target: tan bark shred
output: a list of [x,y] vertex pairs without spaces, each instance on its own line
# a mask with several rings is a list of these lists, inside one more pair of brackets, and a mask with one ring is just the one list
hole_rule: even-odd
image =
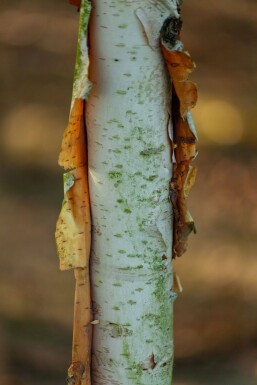
[[173,286],[173,290],[177,293],[182,293],[183,291],[183,289],[180,278],[176,272],[174,272],[173,275],[173,282],[174,280]]
[[84,120],[84,115],[85,101],[82,99],[75,99],[73,107],[70,116],[68,125],[64,133],[58,162],[65,170],[70,169],[79,168],[77,167],[85,166],[87,162],[86,155],[85,127]]
[[173,225],[173,259],[182,255],[187,250],[187,240],[188,236],[192,231],[196,231],[193,219],[187,208],[186,200],[195,180],[197,170],[191,164],[196,155],[196,138],[193,132],[191,131],[187,117],[187,113],[196,105],[197,97],[197,91],[196,84],[188,80],[188,76],[194,70],[195,66],[188,52],[173,49],[166,44],[161,39],[161,48],[170,76],[172,83],[172,109],[173,131],[173,149],[175,157],[175,162],[173,166],[173,176],[170,183],[170,200],[172,204],[174,216]]
[[60,266],[61,270],[65,270],[73,268],[87,268],[89,261],[91,243],[91,221],[89,195],[87,168],[87,163],[84,116],[84,110],[85,100],[76,98],[70,114],[69,124],[64,133],[59,160],[59,164],[70,171],[64,175],[65,194],[63,204],[60,215],[57,222],[56,235],[57,249],[60,260]]
[[88,266],[91,243],[91,231],[90,208],[87,178],[85,167],[81,167],[68,172],[74,179],[74,184],[69,188],[64,197],[63,205],[57,223],[56,236],[57,248],[60,261],[60,270],[66,270],[79,267],[84,268]]
[[74,316],[73,339],[72,360],[72,364],[68,370],[68,383],[75,385],[90,385],[91,344],[92,336],[92,315],[90,293],[90,285],[88,268],[84,269],[78,268],[74,270],[76,283],[74,306]]
[[60,270],[74,269],[76,282],[74,310],[73,346],[72,353],[72,363],[68,371],[68,375],[67,382],[71,385],[91,385],[90,374],[91,348],[92,330],[92,315],[90,293],[89,262],[91,243],[91,219],[87,167],[86,140],[84,117],[85,100],[81,99],[75,99],[70,115],[69,123],[64,133],[59,159],[59,163],[64,169],[69,171],[64,174],[64,199],[61,211],[57,222],[56,233],[56,237],[57,249],[60,261]]

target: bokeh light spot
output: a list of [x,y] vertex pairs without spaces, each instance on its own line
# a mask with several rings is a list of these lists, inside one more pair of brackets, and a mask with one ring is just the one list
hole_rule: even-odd
[[243,128],[243,121],[240,113],[237,108],[230,103],[224,100],[214,100],[203,103],[199,112],[199,119],[200,129],[206,137],[209,140],[222,145],[233,145],[239,143],[242,137],[244,129]]
[[6,116],[2,123],[2,128],[1,137],[2,143],[8,154],[8,158],[23,164],[35,164],[50,167],[56,167],[63,128],[65,127],[66,120],[60,110],[42,105],[38,104],[26,104],[12,109]]

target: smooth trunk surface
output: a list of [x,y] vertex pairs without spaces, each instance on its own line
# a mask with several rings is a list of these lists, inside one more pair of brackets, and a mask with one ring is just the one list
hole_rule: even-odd
[[94,0],[90,24],[90,68],[89,77],[93,85],[86,107],[86,117],[89,163],[89,185],[93,227],[91,257],[91,277],[94,318],[101,322],[94,326],[92,350],[92,384],[97,385],[169,385],[172,381],[173,349],[173,301],[176,296],[172,289],[173,284],[171,259],[172,249],[172,212],[168,197],[169,184],[172,174],[171,149],[168,131],[170,119],[171,88],[159,46],[150,46],[148,37],[137,15],[146,8],[146,26],[150,16],[154,14],[155,30],[160,30],[163,20],[173,11],[161,1]]

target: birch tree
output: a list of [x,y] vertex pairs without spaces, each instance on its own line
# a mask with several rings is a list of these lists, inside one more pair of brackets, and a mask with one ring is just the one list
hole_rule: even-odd
[[68,383],[78,385],[164,385],[171,384],[174,353],[173,346],[173,303],[176,297],[172,259],[185,252],[187,235],[194,229],[193,221],[185,206],[185,199],[194,181],[195,170],[190,164],[196,153],[195,148],[196,134],[190,111],[196,101],[196,86],[188,80],[188,75],[193,69],[194,65],[188,53],[184,52],[180,37],[181,21],[179,0],[111,0],[77,1],[69,1],[80,7],[79,35],[71,111],[68,126],[64,134],[59,163],[67,171],[64,175],[64,187],[65,197],[57,225],[56,238],[61,270],[74,269],[76,281],[72,364],[68,371]]

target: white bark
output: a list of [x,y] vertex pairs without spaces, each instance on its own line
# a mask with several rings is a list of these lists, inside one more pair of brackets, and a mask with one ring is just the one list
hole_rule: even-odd
[[94,318],[100,321],[94,328],[92,359],[92,384],[97,385],[167,385],[172,383],[173,348],[173,301],[176,296],[172,289],[172,215],[168,195],[169,182],[172,175],[171,151],[168,131],[171,99],[169,78],[156,39],[164,19],[172,13],[176,15],[176,0],[94,0],[90,26],[90,68],[89,77],[93,85],[86,107],[86,119],[89,157],[89,182],[93,227],[91,257],[91,275]]

